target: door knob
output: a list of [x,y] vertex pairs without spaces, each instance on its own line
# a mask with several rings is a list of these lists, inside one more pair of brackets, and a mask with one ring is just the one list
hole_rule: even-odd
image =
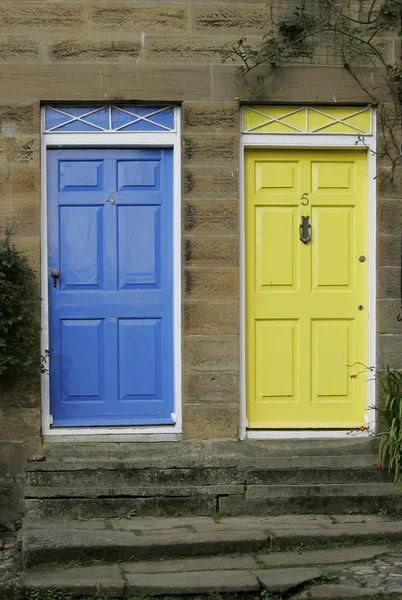
[[51,270],[51,276],[53,280],[53,287],[56,288],[57,284],[57,280],[59,279],[60,273],[59,269],[55,268]]

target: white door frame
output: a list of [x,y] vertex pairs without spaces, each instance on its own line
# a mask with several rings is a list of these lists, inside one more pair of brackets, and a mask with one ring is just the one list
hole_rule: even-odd
[[[367,326],[367,365],[376,367],[376,178],[376,121],[374,109],[372,112],[372,122],[371,135],[364,135],[363,141],[358,135],[332,134],[255,134],[245,133],[240,136],[240,285],[240,405],[239,439],[260,439],[343,438],[352,435],[344,430],[280,430],[276,429],[248,430],[246,407],[246,308],[245,259],[245,224],[244,155],[247,148],[310,149],[357,150],[367,149],[367,195],[368,217],[367,244],[368,283],[367,288],[368,297]],[[359,437],[366,436],[375,429],[376,416],[375,403],[375,381],[368,373],[367,380],[367,405],[364,423],[368,431],[358,433]]]
[[[42,357],[49,346],[48,260],[47,223],[47,149],[52,148],[86,148],[105,147],[126,148],[146,147],[173,148],[173,253],[174,259],[173,272],[174,280],[173,291],[174,295],[173,304],[174,309],[173,326],[174,356],[174,413],[175,425],[163,426],[63,427],[51,428],[50,407],[49,375],[43,374],[41,380],[42,432],[44,436],[77,436],[84,442],[84,436],[101,436],[101,440],[126,441],[177,441],[181,439],[182,427],[182,411],[181,390],[182,382],[181,349],[181,173],[180,114],[180,107],[174,107],[176,127],[174,132],[165,132],[139,133],[133,132],[43,133],[41,143],[41,296],[42,300],[41,323],[42,330],[41,341]],[[42,113],[42,124],[44,118]]]

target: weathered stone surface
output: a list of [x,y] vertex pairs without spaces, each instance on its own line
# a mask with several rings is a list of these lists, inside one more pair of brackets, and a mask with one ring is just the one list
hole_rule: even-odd
[[391,368],[402,369],[402,354],[401,350],[402,346],[402,334],[395,334],[382,334],[378,335],[378,352],[381,362],[381,366],[390,366]]
[[142,45],[140,40],[107,40],[75,39],[67,38],[63,40],[54,42],[49,47],[48,53],[50,60],[65,61],[88,61],[92,62],[124,60],[131,61],[138,58],[141,51]]
[[184,302],[183,318],[184,335],[213,335],[221,334],[225,335],[238,334],[239,324],[239,309],[237,300],[189,300]]
[[[27,201],[32,200],[37,200],[37,209],[39,212],[39,177],[40,175],[36,169],[24,167],[22,168],[9,166],[0,172],[0,199],[6,201],[13,202],[17,199],[23,199]],[[4,202],[0,205],[6,206],[6,202]]]
[[195,197],[203,198],[210,197],[214,199],[228,197],[233,198],[237,197],[238,191],[238,173],[237,168],[233,167],[232,169],[226,168],[200,168],[184,169],[183,174],[183,193],[190,197]]
[[256,577],[246,571],[237,570],[235,571],[210,571],[178,573],[171,573],[155,574],[151,577],[147,574],[143,574],[127,575],[127,588],[129,593],[140,595],[157,594],[161,595],[170,594],[200,594],[242,592],[259,591],[259,584]]
[[19,36],[0,36],[0,61],[9,62],[30,62],[38,60],[39,56],[39,45],[36,39]]
[[402,313],[401,302],[401,298],[391,299],[384,299],[384,298],[377,301],[377,312],[378,316],[377,329],[378,333],[398,333],[402,334],[402,324],[396,318]]
[[[279,69],[266,67],[257,69],[250,74],[248,85],[253,86],[258,84],[258,78],[263,77],[264,88],[253,97],[253,101],[270,102],[293,102],[302,104],[322,102],[334,103],[334,98],[338,103],[357,102],[370,103],[370,97],[343,67],[289,67]],[[228,65],[212,65],[212,101],[227,101],[240,97],[246,101],[243,82],[236,78],[236,67]],[[366,69],[370,74],[373,69]],[[366,85],[371,85],[369,80]]]
[[4,431],[1,432],[1,438],[4,440],[22,440],[39,436],[41,424],[40,408],[38,407],[17,411],[14,406],[8,407],[3,405],[0,409],[0,419],[5,424]]
[[193,571],[212,571],[250,569],[256,569],[258,565],[254,557],[250,555],[239,555],[237,556],[218,556],[158,561],[123,563],[122,567],[126,574],[147,573],[169,573],[180,572],[185,573]]
[[225,403],[234,403],[238,400],[239,388],[238,373],[207,372],[209,373],[185,373],[183,379],[183,400],[186,404],[209,403],[214,403],[218,404]]
[[104,64],[101,68],[97,64],[91,65],[84,63],[69,63],[24,65],[16,64],[2,66],[2,87],[0,101],[5,104],[13,102],[15,98],[22,99],[25,103],[36,101],[90,101],[99,100],[103,102],[113,101],[136,100],[149,102],[159,100],[164,102],[169,101],[194,100],[205,101],[211,98],[211,77],[210,66],[196,65],[187,66],[177,65],[154,65],[140,66],[133,63]]
[[202,404],[188,404],[183,407],[183,435],[185,439],[225,439],[230,438],[234,439],[238,438],[238,433],[239,411],[238,404],[206,405]]
[[11,163],[31,164],[35,164],[39,166],[39,137],[34,137],[20,135],[16,137],[4,139],[3,147],[3,151],[0,159],[6,160]]
[[84,8],[80,5],[75,5],[60,3],[55,4],[45,3],[40,4],[31,2],[3,2],[0,6],[0,31],[9,33],[23,31],[33,31],[36,33],[45,32],[72,31],[76,32],[84,27],[85,22],[84,17]]
[[267,6],[256,6],[249,4],[235,6],[231,6],[227,4],[208,4],[206,5],[196,5],[191,11],[191,20],[192,28],[196,31],[211,35],[218,33],[221,35],[234,33],[255,35],[259,33],[264,34],[270,30],[272,20],[271,15],[271,8]]
[[196,267],[185,269],[183,276],[184,280],[184,293],[186,297],[195,298],[239,298],[239,270],[236,268],[226,268]]
[[377,589],[366,587],[359,587],[343,585],[326,584],[315,586],[299,595],[298,598],[309,598],[319,600],[341,600],[349,598],[366,597],[374,596],[379,593]]
[[13,235],[13,241],[18,249],[28,258],[29,263],[37,277],[39,277],[40,269],[40,241],[38,236],[30,235]]
[[122,597],[124,589],[124,581],[118,565],[105,565],[101,566],[74,568],[63,571],[51,572],[24,571],[22,584],[25,589],[33,590],[46,593],[53,591],[62,589],[76,596],[92,595],[110,597]]
[[377,270],[377,294],[378,298],[398,298],[400,294],[400,268],[396,266],[392,266],[390,267],[379,267]]
[[96,6],[91,9],[90,13],[90,17],[94,30],[120,31],[124,30],[132,32],[140,32],[147,31],[153,33],[158,31],[166,33],[170,31],[174,32],[188,30],[189,16],[189,11],[187,5],[178,5],[173,3],[145,5],[140,6],[114,3],[110,6]]
[[217,237],[188,237],[183,239],[183,244],[184,260],[188,265],[201,266],[215,266],[238,267],[239,245],[239,241],[237,237],[232,237],[226,236],[221,238]]
[[165,38],[147,38],[146,43],[146,55],[148,60],[152,62],[176,64],[174,63],[187,64],[221,64],[223,51],[227,50],[235,44],[237,38],[206,37],[192,36],[186,36],[174,37],[170,36]]
[[40,229],[40,206],[39,199],[29,199],[29,193],[27,199],[22,198],[15,200],[0,201],[0,231],[5,231],[6,227],[11,227],[14,235],[39,235]]
[[396,266],[400,264],[401,250],[401,235],[383,234],[379,233],[377,238],[378,242],[378,266]]
[[[176,497],[170,498],[155,497],[151,498],[134,498],[121,499],[117,498],[91,499],[63,499],[59,500],[25,499],[25,517],[47,519],[77,519],[100,518],[122,518],[134,510],[138,516],[151,517],[160,516],[195,515],[210,515],[214,512],[217,500],[213,497],[196,498],[192,497]],[[129,555],[126,560],[130,559]]]
[[183,209],[183,227],[186,232],[194,234],[225,235],[238,233],[239,208],[238,202],[230,201],[223,202],[221,201],[210,201],[206,202],[194,201],[185,201]]
[[[399,235],[402,227],[402,199],[390,199],[388,200],[384,200],[380,203],[378,211],[378,230],[383,233]],[[401,194],[402,196],[402,189]]]
[[322,573],[318,568],[305,567],[305,568],[271,569],[264,571],[253,571],[253,574],[256,575],[263,588],[271,592],[275,592],[284,593],[300,585],[315,579],[319,578]]
[[183,106],[183,119],[184,131],[192,132],[202,132],[209,133],[213,132],[217,134],[227,132],[233,132],[237,131],[239,115],[239,108],[237,103],[231,102],[211,102],[207,104],[199,102],[195,103],[186,102]]
[[205,164],[216,165],[229,163],[238,166],[238,147],[239,141],[237,136],[230,136],[224,135],[218,136],[188,136],[183,138],[183,162],[200,165]]
[[39,126],[39,112],[37,106],[33,105],[20,105],[16,103],[14,104],[0,106],[0,129],[2,136],[7,137],[16,135],[22,133],[32,133],[35,129],[38,136]]
[[377,185],[377,189],[379,197],[389,199],[401,199],[402,181],[402,167],[397,163],[394,169],[390,167],[384,167],[378,168]]
[[371,559],[386,553],[390,550],[385,546],[380,546],[361,546],[339,549],[335,548],[313,551],[288,552],[261,554],[257,557],[259,562],[264,564],[268,567],[306,565],[328,565],[343,564],[351,562],[358,562]]
[[184,338],[183,348],[184,352],[183,357],[183,362],[184,372],[189,371],[238,371],[238,336],[215,336],[217,337],[208,336],[204,337],[200,336],[193,337],[191,336]]

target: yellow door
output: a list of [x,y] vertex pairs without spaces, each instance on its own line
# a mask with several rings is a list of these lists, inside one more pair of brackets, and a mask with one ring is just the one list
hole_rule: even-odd
[[[366,377],[350,378],[360,369],[352,363],[366,361],[367,313],[367,233],[366,155],[364,151],[334,150],[264,150],[247,150],[245,164],[246,289],[246,362],[248,427],[253,428],[350,428],[363,425],[366,402],[365,391]],[[305,216],[304,237],[312,236],[305,244],[300,239],[299,225]]]

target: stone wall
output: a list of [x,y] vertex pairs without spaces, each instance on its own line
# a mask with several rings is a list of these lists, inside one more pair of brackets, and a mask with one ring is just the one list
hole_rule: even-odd
[[[150,2],[146,0],[0,0],[0,162],[0,229],[10,222],[14,223],[15,243],[26,253],[39,274],[40,230],[40,102],[69,102],[168,101],[182,104],[182,169],[183,377],[184,433],[185,438],[238,438],[238,370],[239,366],[238,319],[239,246],[238,157],[239,108],[234,99],[240,92],[235,76],[235,65],[221,65],[220,51],[244,33],[251,41],[259,38],[291,2],[277,0],[274,9],[266,9],[266,0],[213,2],[207,1]],[[395,317],[399,301],[400,229],[402,225],[402,167],[397,168],[395,185],[379,180],[378,268],[379,346],[380,359],[402,368],[402,330]],[[40,440],[40,405],[38,385],[14,392],[0,391],[0,508],[9,519],[20,516],[21,471],[27,456],[38,451]],[[263,102],[333,103],[370,102],[370,97],[341,65],[336,52],[317,52],[309,62],[278,69],[265,69],[266,92],[257,99]],[[390,62],[400,50],[391,33],[384,43]],[[375,83],[375,71],[363,64],[358,73],[369,86]],[[382,100],[390,101],[384,90]]]

